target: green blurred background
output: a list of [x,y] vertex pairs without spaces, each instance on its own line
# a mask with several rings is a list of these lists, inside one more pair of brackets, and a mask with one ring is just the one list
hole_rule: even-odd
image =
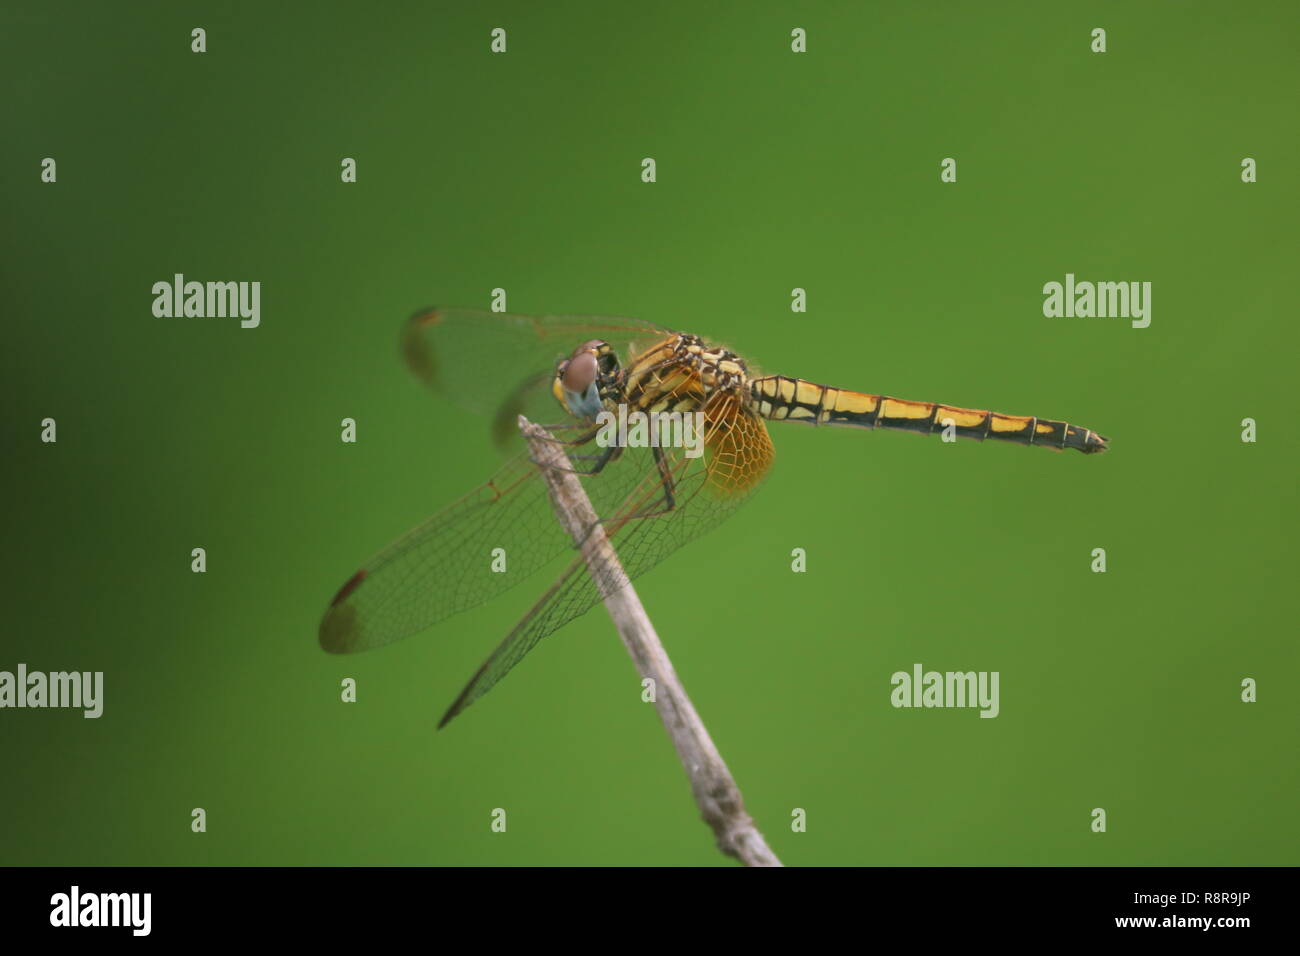
[[[773,426],[778,461],[765,487],[733,520],[640,579],[640,593],[762,830],[787,864],[1295,864],[1299,856],[1295,611],[1295,354],[1297,8],[1293,3],[735,4],[131,4],[22,4],[0,14],[5,133],[2,160],[4,613],[0,668],[104,670],[106,712],[0,710],[0,862],[27,864],[725,864],[698,818],[679,764],[602,609],[548,638],[503,684],[440,733],[433,726],[458,689],[545,584],[539,579],[423,635],[350,659],[322,654],[314,631],[332,593],[373,551],[489,475],[498,461],[484,424],[425,392],[398,361],[397,333],[410,311],[432,303],[484,308],[500,285],[512,311],[626,314],[710,336],[776,372],[862,390],[1070,420],[1112,437],[1112,452],[1096,457],[860,431]],[[889,675],[919,662],[928,669],[1000,671],[1001,715],[891,708]],[[197,280],[261,280],[263,323],[153,317],[151,285],[178,272]],[[1153,323],[1043,317],[1043,283],[1078,278],[1153,282]],[[341,678],[358,680],[359,703],[339,703]],[[508,54],[489,53],[491,28],[508,30]],[[359,421],[358,444],[339,442],[341,418]],[[1239,702],[1243,677],[1259,681],[1259,703]],[[190,573],[191,548],[207,548],[208,573]],[[1108,810],[1108,833],[1089,832],[1091,808]],[[939,182],[942,158],[958,159],[958,183]],[[58,419],[58,444],[39,442],[44,417]],[[340,183],[341,158],[357,159],[358,183]],[[808,573],[790,573],[793,547],[808,549]],[[1092,28],[1108,30],[1108,53],[1089,52]],[[808,313],[789,311],[792,288],[808,289]],[[1245,156],[1259,161],[1258,184],[1239,181]],[[807,29],[808,53],[790,52],[791,28]],[[1092,548],[1107,548],[1108,573],[1090,572]],[[190,832],[191,808],[207,809],[208,832]],[[202,26],[209,52],[190,53],[190,29]],[[1240,441],[1242,418],[1258,420],[1258,443]],[[39,182],[45,156],[57,159],[58,183]],[[658,160],[658,182],[640,182],[645,156]],[[807,810],[807,833],[790,832],[793,808]],[[495,807],[507,809],[508,832],[489,830]]]

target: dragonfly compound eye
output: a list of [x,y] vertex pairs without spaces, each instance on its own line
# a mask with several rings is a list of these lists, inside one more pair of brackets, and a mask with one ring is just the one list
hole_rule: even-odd
[[580,419],[594,419],[603,409],[598,380],[600,373],[599,363],[596,354],[583,346],[573,357],[559,365],[553,385],[553,394],[569,412]]
[[579,352],[564,365],[560,371],[560,377],[565,390],[576,395],[584,395],[595,381],[598,373],[598,364],[595,354],[585,349]]

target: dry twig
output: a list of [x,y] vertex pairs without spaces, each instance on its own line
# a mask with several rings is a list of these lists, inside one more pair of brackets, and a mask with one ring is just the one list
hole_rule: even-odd
[[742,795],[677,676],[669,658],[586,495],[562,448],[545,429],[519,416],[519,425],[549,486],[553,507],[563,527],[579,546],[608,611],[642,679],[651,678],[655,692],[655,706],[688,775],[693,794],[704,819],[714,831],[719,849],[748,866],[781,866],[744,807]]

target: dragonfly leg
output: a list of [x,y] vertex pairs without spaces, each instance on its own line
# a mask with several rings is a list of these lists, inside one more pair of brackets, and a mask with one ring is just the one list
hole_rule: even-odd
[[615,459],[622,450],[616,446],[612,445],[604,448],[596,455],[570,455],[570,461],[590,461],[594,463],[586,470],[577,468],[569,469],[578,475],[589,476],[599,474],[611,460]]
[[636,517],[649,517],[670,512],[676,508],[675,483],[667,459],[663,452],[662,448],[656,446],[651,449],[660,477],[660,486],[663,493],[662,506],[654,510],[638,513]]
[[[557,438],[552,435],[549,439],[563,445],[577,446],[587,444],[599,435],[601,429],[585,430],[580,436],[572,439],[565,439]],[[579,426],[563,426],[562,427],[576,428]]]

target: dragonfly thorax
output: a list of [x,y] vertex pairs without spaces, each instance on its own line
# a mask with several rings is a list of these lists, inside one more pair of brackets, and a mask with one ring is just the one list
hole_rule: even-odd
[[732,390],[745,387],[748,381],[748,371],[745,361],[736,354],[727,349],[710,345],[698,336],[687,334],[680,334],[676,348],[679,360],[689,364],[700,374],[703,384],[709,391],[720,390]]
[[749,378],[746,364],[732,352],[709,344],[694,334],[676,333],[631,358],[622,375],[622,390],[631,408],[648,413],[701,411],[715,394],[721,392],[743,392],[748,386]]

